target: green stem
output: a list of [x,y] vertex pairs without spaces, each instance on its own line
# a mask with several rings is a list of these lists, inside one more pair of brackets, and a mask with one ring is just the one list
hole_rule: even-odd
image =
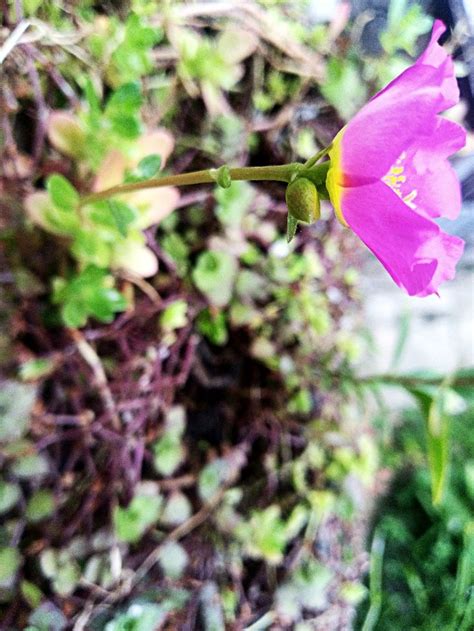
[[316,154],[307,160],[304,166],[305,169],[309,169],[315,165],[321,158],[328,154],[332,146],[332,144],[327,147],[324,148]]
[[[80,206],[84,206],[88,204],[107,199],[116,195],[152,188],[168,186],[185,186],[190,185],[216,183],[215,169],[204,170],[155,178],[144,181],[121,184],[99,192],[89,194],[82,199]],[[296,171],[302,167],[299,163],[272,166],[242,167],[230,168],[229,173],[232,180],[276,181],[289,182]]]

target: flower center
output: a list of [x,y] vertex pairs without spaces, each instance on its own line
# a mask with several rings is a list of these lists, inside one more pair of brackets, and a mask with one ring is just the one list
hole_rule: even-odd
[[390,187],[411,209],[416,209],[414,201],[418,193],[416,189],[414,189],[406,195],[402,189],[402,185],[406,183],[407,179],[406,175],[404,175],[405,169],[404,162],[407,157],[407,153],[404,151],[382,179],[382,181]]

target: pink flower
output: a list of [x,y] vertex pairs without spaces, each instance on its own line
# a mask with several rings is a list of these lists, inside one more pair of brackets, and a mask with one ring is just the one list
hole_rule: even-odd
[[460,185],[447,157],[465,146],[465,131],[457,124],[441,117],[439,113],[459,102],[459,94],[452,61],[437,41],[446,29],[442,22],[436,20],[428,47],[416,62],[375,96],[335,137],[329,153],[331,161],[327,182],[329,194],[339,220],[354,231],[383,264],[396,283],[410,295],[426,296],[436,292],[441,283],[454,277],[456,264],[463,252],[464,241],[442,231],[432,219],[438,217],[456,218],[461,208]]

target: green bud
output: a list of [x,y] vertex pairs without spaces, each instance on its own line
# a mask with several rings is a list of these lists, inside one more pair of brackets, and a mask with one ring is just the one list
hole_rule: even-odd
[[217,169],[210,169],[211,176],[217,184],[219,186],[223,188],[228,188],[232,185],[232,180],[229,167],[224,165]]
[[289,213],[293,218],[306,223],[312,223],[320,218],[320,204],[318,192],[316,186],[308,179],[301,177],[289,183],[286,192],[286,201]]

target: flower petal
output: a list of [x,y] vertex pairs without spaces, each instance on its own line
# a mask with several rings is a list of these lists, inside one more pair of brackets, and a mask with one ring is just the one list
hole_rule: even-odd
[[433,25],[430,41],[427,47],[418,59],[417,63],[439,67],[446,61],[447,54],[443,47],[438,42],[441,37],[447,30],[445,25],[442,21],[437,19]]
[[461,208],[461,194],[459,182],[456,174],[446,158],[460,149],[465,145],[466,135],[465,130],[454,122],[438,117],[437,128],[431,136],[420,136],[407,151],[402,154],[385,178],[386,183],[396,182],[395,190],[408,204],[411,208],[421,215],[434,218],[443,216],[453,220],[457,217]]
[[439,285],[444,281],[453,278],[455,274],[455,266],[462,254],[464,242],[458,237],[447,235],[432,221],[412,211],[397,194],[381,182],[369,185],[345,189],[342,198],[342,210],[347,223],[382,263],[397,284],[404,289],[409,295],[424,296],[436,293]]
[[444,27],[441,22],[436,22],[430,44],[418,61],[395,79],[368,102],[345,128],[341,151],[342,167],[348,182],[352,185],[368,183],[367,174],[379,178],[384,176],[405,149],[414,143],[420,135],[428,136],[435,132],[438,125],[437,114],[458,102],[459,94],[452,60],[436,41]]

